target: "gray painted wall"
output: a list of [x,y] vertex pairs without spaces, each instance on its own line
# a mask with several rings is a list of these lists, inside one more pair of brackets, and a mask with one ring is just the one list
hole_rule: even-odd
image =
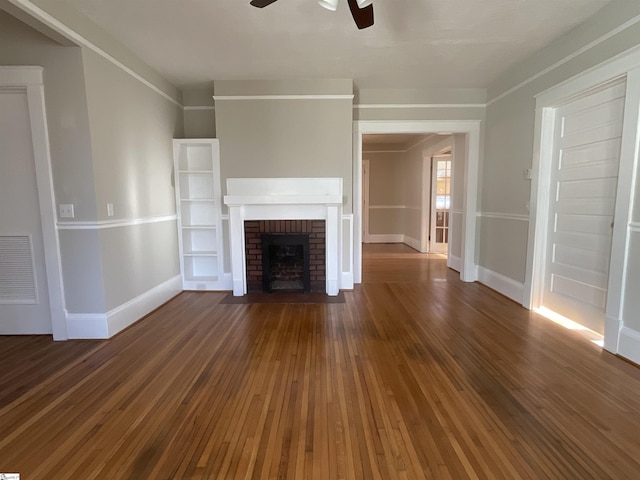
[[185,107],[184,116],[184,128],[185,138],[216,138],[215,114],[213,96],[213,85],[203,87],[196,87],[183,90],[183,103]]
[[369,184],[370,200],[370,206],[403,207],[397,208],[370,209],[369,216],[369,226],[370,234],[405,235],[419,242],[421,235],[422,197],[423,153],[424,144],[420,144],[405,152],[363,152],[363,158],[370,160],[370,180]]
[[[342,177],[344,184],[344,213],[351,213],[352,195],[352,99],[325,100],[321,99],[252,100],[217,100],[215,111],[217,137],[220,141],[222,186],[225,191],[226,178],[241,177]],[[258,95],[291,95],[320,94],[351,95],[351,80],[314,81],[215,82],[215,96]]]
[[[173,154],[172,138],[183,135],[182,113],[180,108],[92,51],[84,49],[83,56],[94,165],[98,220],[107,220],[106,202],[114,203],[114,219],[142,219],[176,214],[172,174]],[[179,274],[176,221],[137,225],[100,230],[100,252],[103,273],[106,309],[111,310]]]

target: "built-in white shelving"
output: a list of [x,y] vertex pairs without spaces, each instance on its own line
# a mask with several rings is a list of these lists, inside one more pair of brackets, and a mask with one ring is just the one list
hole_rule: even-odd
[[181,269],[183,280],[183,289],[188,290],[224,290],[223,273],[221,211],[221,200],[219,144],[217,139],[176,139],[174,143],[174,169],[176,177],[175,185]]

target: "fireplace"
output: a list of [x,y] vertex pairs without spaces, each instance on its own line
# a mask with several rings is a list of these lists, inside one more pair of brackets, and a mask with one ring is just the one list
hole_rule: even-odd
[[262,234],[309,234],[309,274],[311,291],[325,292],[333,297],[339,293],[342,261],[342,178],[228,178],[224,203],[229,207],[229,222],[233,295],[240,296],[252,291],[263,291],[264,285],[262,261]]
[[265,292],[281,291],[296,292],[310,292],[309,236],[305,234],[269,234],[262,237],[262,266],[263,288]]
[[251,220],[244,223],[247,293],[282,291],[326,292],[326,259],[325,220]]

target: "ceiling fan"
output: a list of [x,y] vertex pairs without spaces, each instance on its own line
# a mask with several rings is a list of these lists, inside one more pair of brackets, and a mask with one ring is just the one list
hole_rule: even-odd
[[[374,24],[374,18],[372,0],[347,0],[352,15],[358,29],[368,28]],[[337,9],[338,0],[318,0],[318,3],[325,8],[334,11]],[[263,8],[273,3],[278,0],[251,0],[250,3],[253,7]]]

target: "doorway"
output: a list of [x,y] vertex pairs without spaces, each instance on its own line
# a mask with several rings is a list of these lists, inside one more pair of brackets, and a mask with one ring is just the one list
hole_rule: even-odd
[[453,121],[356,121],[353,140],[354,150],[353,175],[354,207],[354,230],[353,249],[354,279],[355,283],[362,283],[362,229],[363,215],[362,206],[363,184],[362,161],[363,150],[362,143],[363,134],[396,134],[437,132],[444,135],[461,134],[465,162],[459,166],[463,188],[460,209],[460,277],[463,281],[472,282],[477,280],[477,266],[475,262],[475,247],[478,180],[478,171],[480,151],[480,120],[455,120]]

